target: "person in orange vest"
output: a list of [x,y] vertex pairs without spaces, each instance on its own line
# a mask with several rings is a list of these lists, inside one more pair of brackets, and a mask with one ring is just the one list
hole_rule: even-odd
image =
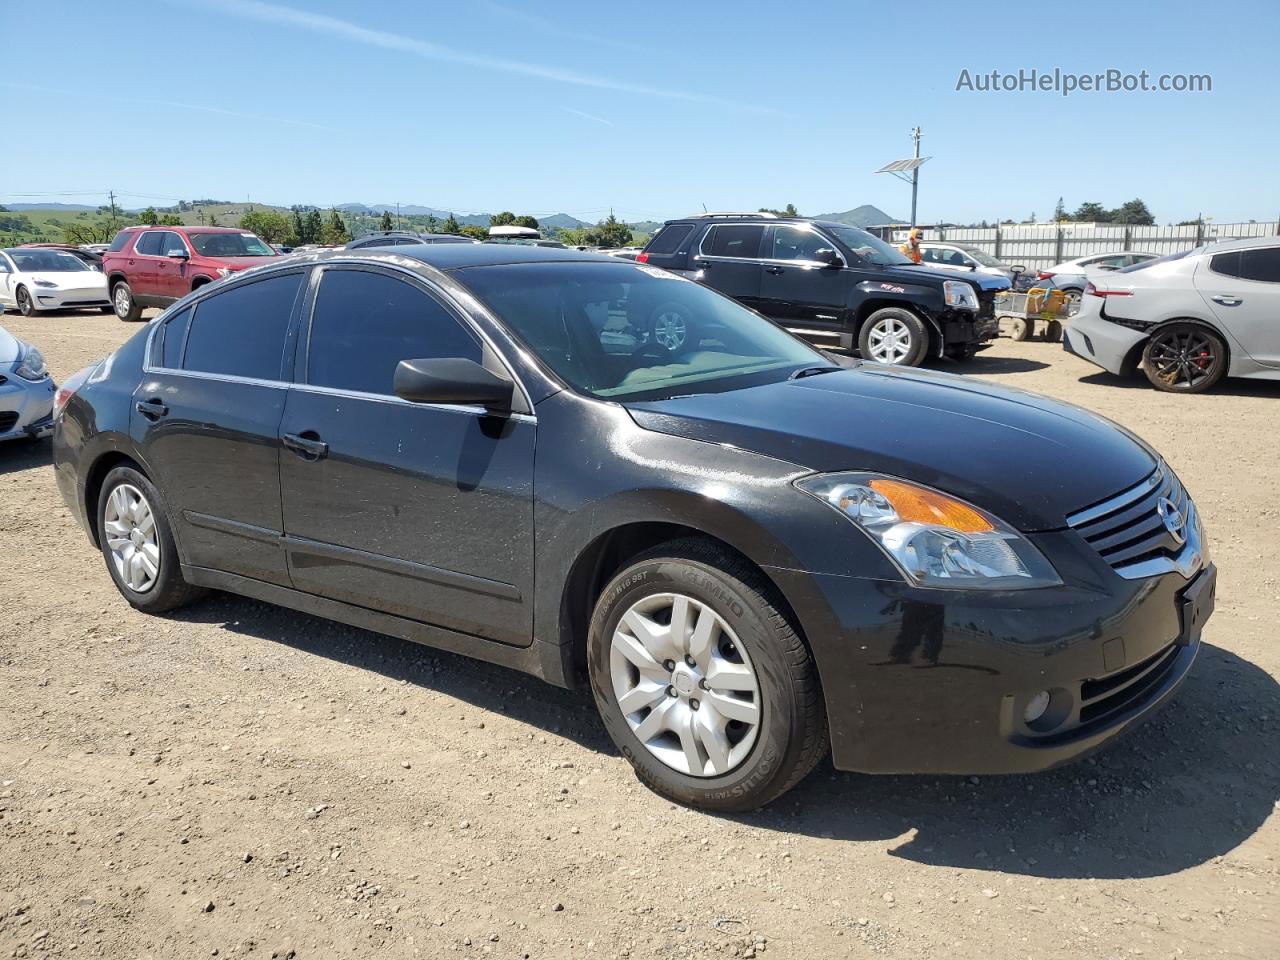
[[920,249],[920,244],[922,231],[917,227],[912,227],[908,240],[900,246],[900,251],[911,259],[915,263],[921,263],[922,259],[922,255]]

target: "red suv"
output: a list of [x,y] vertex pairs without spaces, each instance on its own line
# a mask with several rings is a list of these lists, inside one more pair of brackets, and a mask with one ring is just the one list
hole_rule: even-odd
[[212,227],[130,227],[118,232],[103,258],[101,271],[106,274],[112,303],[117,316],[123,321],[137,321],[144,308],[166,306],[200,286],[237,271],[268,262],[277,257],[276,252],[253,233],[232,228]]

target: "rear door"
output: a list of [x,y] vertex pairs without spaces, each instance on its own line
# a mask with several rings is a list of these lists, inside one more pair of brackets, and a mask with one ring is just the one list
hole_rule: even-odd
[[395,366],[404,359],[461,357],[488,364],[498,363],[466,320],[436,291],[404,273],[368,267],[329,266],[320,270],[305,348],[301,350],[280,433],[287,447],[281,462],[285,533],[292,579],[296,589],[484,638],[519,645],[531,643],[533,571],[533,466],[535,423],[530,415],[493,416],[472,405],[407,403],[393,394]]
[[280,545],[283,527],[280,493],[279,427],[288,390],[285,371],[292,368],[293,321],[306,273],[301,269],[229,287],[169,316],[156,332],[144,377],[135,395],[130,429],[170,508],[186,563],[289,586],[286,556]]
[[163,235],[169,231],[157,230],[148,230],[139,235],[126,263],[126,277],[135,299],[148,302],[155,298],[165,296],[161,291],[159,265]]
[[158,296],[171,299],[177,299],[189,292],[189,283],[187,279],[187,266],[190,253],[183,238],[174,231],[161,231],[159,235],[159,258],[156,263],[156,288]]
[[850,290],[850,274],[842,267],[832,267],[815,259],[819,249],[839,250],[831,240],[812,228],[780,224],[768,228],[760,300],[760,310],[800,335],[813,339],[819,346],[836,347],[844,327],[844,316]]
[[691,258],[691,267],[697,271],[697,280],[753,308],[759,307],[763,265],[761,258],[765,229],[763,224],[715,224],[708,229]]
[[1210,309],[1222,325],[1254,360],[1265,365],[1280,367],[1280,246],[1242,249],[1214,255],[1196,267],[1195,283]]

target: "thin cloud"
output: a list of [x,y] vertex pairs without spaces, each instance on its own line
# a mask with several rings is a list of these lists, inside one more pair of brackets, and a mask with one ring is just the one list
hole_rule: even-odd
[[[285,124],[329,132],[344,132],[341,128],[313,123],[308,121],[236,111],[214,106],[152,98],[125,96],[97,92],[96,97],[116,102],[158,106],[186,112],[193,111],[240,119],[254,120],[276,124]],[[0,87],[38,92],[58,96],[64,96],[82,100],[84,96],[83,91],[72,91],[29,84],[0,81]]]
[[616,126],[613,122],[604,118],[573,108],[565,106],[561,108],[567,113],[611,127]]
[[645,55],[651,52],[646,48],[610,37],[600,36],[567,29],[554,21],[535,14],[499,3],[494,0],[472,0],[474,6],[482,7],[498,18],[517,21],[548,35],[595,45],[607,45]]
[[195,0],[223,15],[294,27],[314,33],[325,34],[368,46],[404,52],[424,59],[467,66],[484,70],[514,74],[589,88],[661,98],[714,104],[749,110],[760,110],[754,106],[696,93],[655,87],[553,67],[468,52],[402,35],[364,27],[351,21],[260,0]]

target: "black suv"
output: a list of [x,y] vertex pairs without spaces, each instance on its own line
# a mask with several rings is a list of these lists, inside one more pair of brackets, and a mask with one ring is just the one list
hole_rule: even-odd
[[[825,348],[857,349],[866,360],[916,366],[929,357],[969,358],[998,334],[993,304],[995,292],[1009,285],[1003,278],[965,277],[915,264],[891,245],[858,228],[842,223],[760,214],[707,214],[668,221],[651,239],[637,261],[685,274],[772,318],[795,333]],[[658,317],[652,337],[677,349],[684,329],[683,317]]]

